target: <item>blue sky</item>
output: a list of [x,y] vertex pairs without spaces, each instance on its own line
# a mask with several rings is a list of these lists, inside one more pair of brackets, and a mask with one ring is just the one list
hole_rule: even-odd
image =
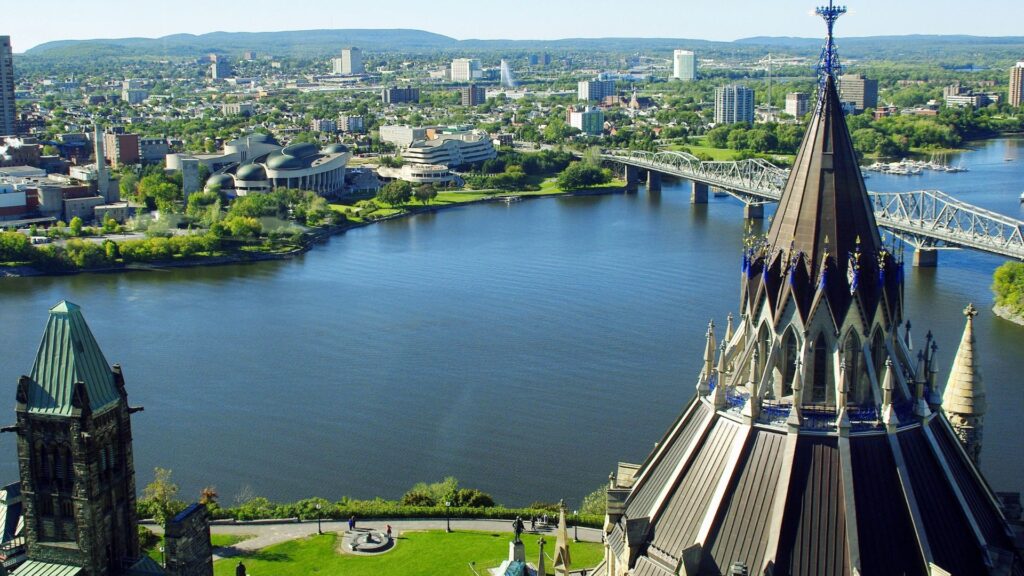
[[[183,32],[297,30],[323,28],[418,28],[460,39],[474,38],[549,39],[572,37],[659,37],[728,40],[758,35],[818,37],[822,30],[818,20],[809,14],[818,0],[472,0],[192,0],[48,0],[37,2],[25,0],[3,0],[1,34],[11,35],[16,53],[50,40],[79,38],[154,37]],[[984,0],[982,9],[962,0],[857,0],[848,4],[851,12],[841,19],[836,35],[855,36],[901,34],[966,34],[987,36],[1024,35],[1020,25],[1024,9],[1018,0]]]

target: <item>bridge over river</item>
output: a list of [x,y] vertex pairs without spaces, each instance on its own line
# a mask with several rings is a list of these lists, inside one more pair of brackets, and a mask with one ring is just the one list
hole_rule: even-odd
[[[910,192],[869,192],[878,225],[915,248],[913,262],[914,266],[937,266],[939,249],[970,249],[1024,261],[1024,222],[960,201],[938,190],[919,190]],[[744,216],[750,218],[763,218],[764,204],[779,201],[789,172],[762,159],[752,159],[737,161],[703,161],[685,152],[605,151],[602,156],[603,161],[624,165],[628,190],[636,188],[641,170],[646,171],[648,189],[660,190],[662,173],[687,180],[692,184],[691,201],[706,204],[710,187],[735,197],[744,203]]]

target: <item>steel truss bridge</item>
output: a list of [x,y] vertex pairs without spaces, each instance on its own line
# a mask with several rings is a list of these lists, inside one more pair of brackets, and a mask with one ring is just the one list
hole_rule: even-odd
[[[966,248],[1024,261],[1024,222],[957,200],[938,190],[920,190],[909,192],[869,192],[877,224],[921,252],[932,252],[938,249]],[[685,152],[606,151],[602,156],[603,161],[626,165],[627,184],[635,186],[637,169],[647,170],[649,174],[664,174],[689,180],[693,183],[696,198],[701,187],[706,198],[708,186],[737,198],[750,207],[760,207],[769,202],[777,202],[781,197],[789,172],[762,159],[752,159],[737,161],[703,161]]]

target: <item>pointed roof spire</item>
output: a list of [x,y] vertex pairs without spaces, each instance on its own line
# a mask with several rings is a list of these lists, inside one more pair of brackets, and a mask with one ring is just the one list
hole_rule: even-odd
[[817,270],[812,270],[828,252],[844,265],[846,258],[859,248],[875,254],[881,247],[881,241],[837,91],[834,77],[826,75],[822,94],[789,176],[767,239],[773,253],[790,250],[794,255],[803,253],[809,276],[813,278]]
[[[76,408],[94,413],[116,403],[120,398],[111,369],[84,319],[80,307],[65,300],[50,309],[49,319],[30,376],[26,405],[27,411],[60,416],[70,416]],[[89,406],[79,405],[86,400]]]
[[973,331],[973,320],[977,313],[977,309],[970,303],[963,312],[967,319],[961,342],[956,354],[943,396],[942,405],[944,412],[964,415],[981,416],[985,414],[987,407],[982,376],[979,370],[979,363],[975,348],[976,342]]
[[565,510],[564,502],[559,502],[559,522],[556,535],[556,547],[553,565],[556,575],[561,576],[568,576],[571,566],[571,561],[568,542],[569,541],[565,517]]

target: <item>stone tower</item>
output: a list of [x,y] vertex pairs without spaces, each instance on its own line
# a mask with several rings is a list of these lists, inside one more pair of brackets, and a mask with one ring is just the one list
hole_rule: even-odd
[[30,375],[19,378],[16,401],[18,460],[24,504],[28,563],[82,568],[81,574],[92,576],[112,576],[124,573],[139,556],[130,414],[139,409],[129,408],[120,365],[109,366],[77,306],[65,301],[53,307]]
[[943,396],[942,407],[950,423],[968,455],[975,465],[979,465],[983,436],[983,421],[987,406],[982,376],[980,372],[973,331],[973,320],[978,310],[970,303],[964,311],[967,319],[961,342],[959,346]]

